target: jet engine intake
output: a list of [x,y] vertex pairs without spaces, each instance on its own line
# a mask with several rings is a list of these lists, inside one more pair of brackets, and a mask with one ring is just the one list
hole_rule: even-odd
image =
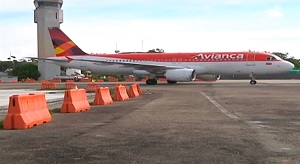
[[186,82],[193,81],[196,79],[196,73],[194,69],[169,69],[171,70],[167,70],[165,74],[166,79],[170,81]]

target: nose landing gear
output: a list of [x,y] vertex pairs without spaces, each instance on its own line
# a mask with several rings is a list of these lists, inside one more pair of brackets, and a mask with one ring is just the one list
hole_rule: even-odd
[[257,84],[257,82],[254,77],[254,73],[252,72],[249,76],[251,80],[250,79],[250,84],[253,85]]
[[250,84],[254,85],[258,82],[256,80],[250,80]]

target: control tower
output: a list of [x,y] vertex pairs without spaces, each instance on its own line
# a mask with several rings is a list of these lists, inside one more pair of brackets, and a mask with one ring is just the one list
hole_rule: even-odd
[[[42,58],[55,56],[54,50],[53,47],[48,30],[48,27],[60,27],[60,25],[63,21],[63,12],[61,9],[63,2],[63,0],[34,0],[34,4],[36,8],[34,11],[34,22],[37,23],[37,30],[38,52],[38,57]],[[38,69],[41,74],[41,75],[40,79],[47,80],[52,79],[56,76],[60,76],[60,66],[55,65],[50,63],[46,63],[45,61],[39,60],[38,63]]]

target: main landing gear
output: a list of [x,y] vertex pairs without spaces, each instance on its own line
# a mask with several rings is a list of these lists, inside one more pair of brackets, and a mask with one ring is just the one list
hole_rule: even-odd
[[174,84],[178,82],[176,81],[175,81],[167,80],[168,85],[169,84]]
[[157,79],[147,79],[146,82],[147,85],[156,85],[157,83]]

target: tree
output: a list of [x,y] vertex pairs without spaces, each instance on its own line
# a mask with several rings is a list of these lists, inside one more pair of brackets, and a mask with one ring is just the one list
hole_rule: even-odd
[[18,80],[29,78],[37,80],[40,76],[41,75],[39,71],[38,70],[38,66],[33,63],[26,63],[28,62],[25,63],[17,66],[12,70],[11,75],[16,76],[18,76]]
[[8,69],[12,69],[13,67],[13,62],[11,61],[1,61],[0,64],[0,71],[3,72]]
[[276,55],[283,59],[284,60],[286,60],[294,64],[296,66],[294,67],[300,69],[300,59],[295,59],[295,57],[291,56],[293,57],[289,57],[288,54],[288,53],[273,52],[272,54]]

